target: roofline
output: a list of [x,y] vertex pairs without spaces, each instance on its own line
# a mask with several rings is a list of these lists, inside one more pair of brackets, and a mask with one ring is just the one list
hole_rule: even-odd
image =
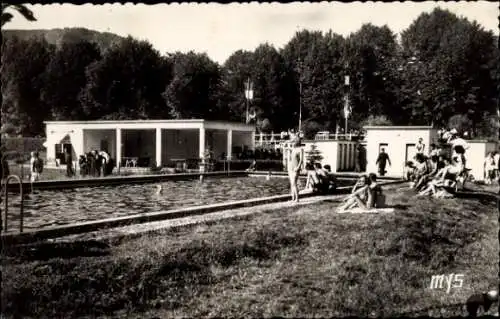
[[132,124],[157,123],[161,124],[174,123],[200,123],[198,124],[207,123],[213,123],[226,124],[239,125],[251,127],[255,127],[255,125],[248,124],[239,122],[223,121],[213,121],[201,119],[171,119],[167,120],[104,120],[82,121],[44,121],[43,124],[64,124],[68,125],[75,124]]
[[426,130],[434,129],[434,127],[430,126],[365,126],[362,128],[367,129],[387,129],[385,130],[394,129],[402,129],[417,130],[421,130],[428,129]]

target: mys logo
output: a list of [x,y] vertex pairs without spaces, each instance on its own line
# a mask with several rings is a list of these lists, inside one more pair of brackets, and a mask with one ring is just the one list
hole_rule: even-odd
[[462,288],[463,286],[463,279],[464,275],[462,274],[451,274],[447,275],[433,275],[431,279],[430,289],[441,289],[445,288],[444,285],[446,282],[447,293],[450,293],[451,288]]

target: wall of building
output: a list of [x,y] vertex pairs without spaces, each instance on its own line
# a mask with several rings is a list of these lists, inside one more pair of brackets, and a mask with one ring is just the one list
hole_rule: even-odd
[[250,149],[254,149],[254,143],[255,143],[252,132],[234,131],[233,132],[232,139],[232,143],[233,147],[239,147],[244,148],[242,147],[246,146]]
[[68,143],[72,144],[73,152],[73,157],[77,159],[79,155],[83,154],[83,139],[82,132],[81,128],[72,126],[74,125],[46,125],[46,135],[47,139],[44,145],[46,149],[47,162],[55,162],[55,156],[56,144],[61,144],[61,142]]
[[227,130],[206,130],[206,147],[212,151],[215,158],[219,159],[223,154],[227,155]]
[[404,128],[385,127],[381,128],[368,128],[366,136],[367,146],[366,145],[367,157],[367,172],[378,172],[378,168],[376,162],[379,153],[382,146],[388,154],[392,165],[386,167],[387,175],[401,177],[403,173],[405,162],[411,159],[414,150],[412,150],[411,144],[416,144],[419,138],[423,138],[424,143],[426,146],[425,152],[428,153],[429,144],[437,142],[437,130],[429,128],[414,128],[410,127]]
[[198,159],[199,155],[199,130],[193,130],[162,130],[162,163],[163,165],[167,164],[174,159]]
[[473,141],[467,141],[469,144],[469,149],[465,152],[466,162],[466,167],[472,170],[469,173],[473,176],[475,180],[484,180],[484,176],[485,172],[484,167],[484,161],[487,154],[494,151],[498,149],[498,143],[493,142],[472,140]]
[[323,140],[325,141],[305,141],[304,145],[305,158],[307,158],[307,154],[311,149],[311,145],[316,145],[316,149],[321,153],[319,154],[324,158],[319,162],[323,165],[330,165],[333,172],[348,171],[354,171],[355,167],[355,153],[357,142],[347,141]]
[[[111,157],[116,159],[116,130],[83,130],[83,152],[87,153],[93,150],[102,150],[106,151]],[[107,149],[102,149],[101,146],[105,146],[107,143]]]

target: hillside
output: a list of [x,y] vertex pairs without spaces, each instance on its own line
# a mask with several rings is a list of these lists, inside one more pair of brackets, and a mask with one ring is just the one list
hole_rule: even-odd
[[85,40],[96,43],[102,51],[105,50],[115,43],[122,40],[124,38],[115,34],[107,32],[100,32],[83,28],[65,28],[63,29],[55,29],[45,30],[41,29],[33,30],[2,30],[2,36],[7,37],[16,36],[23,40],[35,37],[40,38],[45,38],[46,41],[59,47],[64,43],[73,42],[83,40]]

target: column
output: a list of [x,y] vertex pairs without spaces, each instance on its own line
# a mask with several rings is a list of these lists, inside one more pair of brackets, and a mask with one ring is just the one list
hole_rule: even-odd
[[227,160],[231,160],[232,156],[232,130],[228,130],[227,133]]
[[122,133],[121,128],[117,128],[116,131],[116,163],[117,167],[119,167],[123,166],[121,162],[122,150]]
[[162,165],[162,129],[160,128],[156,128],[156,165],[157,167],[161,167]]
[[204,158],[205,148],[205,130],[203,127],[199,129],[199,157],[200,159]]

